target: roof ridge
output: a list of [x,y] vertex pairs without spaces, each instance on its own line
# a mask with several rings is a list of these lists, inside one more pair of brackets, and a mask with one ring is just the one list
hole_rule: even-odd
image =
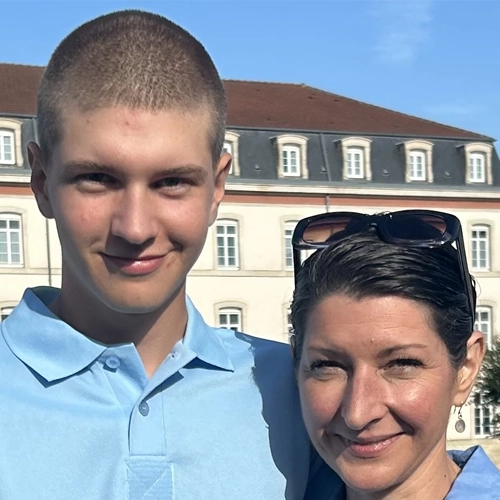
[[46,66],[44,65],[35,65],[18,63],[1,62],[0,60],[0,66],[8,66],[25,67],[30,68],[45,69]]

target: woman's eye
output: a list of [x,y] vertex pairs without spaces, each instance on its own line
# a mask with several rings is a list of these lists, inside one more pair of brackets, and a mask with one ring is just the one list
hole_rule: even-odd
[[309,368],[309,371],[312,376],[316,378],[326,378],[334,376],[338,376],[341,374],[345,374],[345,368],[340,365],[339,363],[328,360],[318,360],[312,362]]
[[388,368],[397,370],[405,372],[409,372],[415,369],[422,368],[424,364],[420,360],[413,358],[399,358],[392,361],[388,364]]

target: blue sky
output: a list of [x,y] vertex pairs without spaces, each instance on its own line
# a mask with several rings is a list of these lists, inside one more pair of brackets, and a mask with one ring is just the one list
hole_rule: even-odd
[[458,0],[284,1],[210,1],[17,1],[0,1],[1,23],[0,62],[44,65],[61,39],[78,25],[100,14],[127,8],[140,8],[162,14],[191,31],[206,47],[211,54],[223,78],[304,83],[329,91],[392,109],[481,133],[500,139],[500,69],[498,51],[500,44],[500,2],[492,0]]

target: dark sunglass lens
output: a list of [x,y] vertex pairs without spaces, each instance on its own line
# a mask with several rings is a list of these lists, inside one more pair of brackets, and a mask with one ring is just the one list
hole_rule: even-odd
[[324,243],[333,239],[340,233],[345,230],[348,224],[352,221],[352,217],[333,216],[332,217],[320,219],[310,222],[304,231],[303,235],[303,239],[306,243],[317,244]]
[[446,233],[446,221],[441,217],[436,215],[420,214],[395,214],[387,221],[386,228],[394,238],[401,240],[414,240],[428,241],[439,240]]

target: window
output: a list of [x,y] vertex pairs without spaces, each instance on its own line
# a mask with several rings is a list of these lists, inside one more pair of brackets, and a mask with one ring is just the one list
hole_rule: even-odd
[[466,178],[465,179],[466,183],[481,183],[492,184],[492,153],[493,147],[491,144],[483,143],[470,143],[458,147],[463,148],[465,155]]
[[292,238],[295,227],[297,223],[295,222],[286,222],[285,225],[285,268],[288,270],[293,270],[293,259]]
[[372,175],[371,174],[370,153],[371,141],[361,137],[350,137],[341,140],[342,153],[343,157],[343,179],[362,179],[371,180]]
[[283,176],[300,176],[300,148],[297,146],[289,145],[285,145],[282,150],[282,154]]
[[474,152],[469,154],[469,182],[473,183],[474,182],[485,183],[485,153]]
[[307,161],[307,138],[302,136],[290,135],[284,135],[275,138],[278,151],[278,178],[289,177],[298,177],[307,178],[308,176]]
[[483,437],[490,436],[492,432],[492,418],[494,414],[493,407],[484,405],[482,403],[482,399],[480,394],[476,394],[474,400],[474,433],[476,437]]
[[475,330],[481,331],[484,335],[487,348],[491,348],[492,338],[492,309],[489,307],[481,306],[476,308],[476,318],[474,326]]
[[223,328],[231,329],[235,331],[243,331],[242,322],[242,317],[241,310],[236,308],[223,308],[219,310],[218,317],[218,327]]
[[471,239],[472,243],[472,269],[478,271],[488,271],[490,267],[489,246],[489,230],[488,226],[483,226],[477,225],[472,227]]
[[217,222],[216,229],[217,253],[217,264],[218,268],[237,269],[239,265],[238,258],[238,225],[237,221],[227,220],[221,220]]
[[410,160],[410,172],[409,176],[410,180],[415,180],[426,181],[426,163],[425,152],[420,150],[415,150],[410,152],[409,156]]
[[2,307],[0,310],[0,322],[5,320],[12,312],[14,308],[12,307]]
[[364,178],[364,160],[363,149],[354,147],[348,148],[347,167],[347,172],[346,176],[349,178]]
[[0,265],[15,266],[19,266],[23,265],[22,252],[21,216],[13,214],[12,215],[0,214]]
[[226,152],[230,154],[232,158],[231,165],[229,173],[231,175],[238,176],[240,175],[239,158],[239,146],[238,148],[239,140],[239,135],[234,132],[226,131],[224,144],[223,147],[223,153]]
[[[404,142],[404,146],[406,166],[406,182],[421,181],[432,183],[433,181],[433,170],[432,166],[433,156],[433,143],[427,141],[414,139]],[[402,146],[403,142],[397,145]]]
[[4,130],[0,130],[0,163],[3,164],[11,165],[15,164],[14,134],[15,133],[10,131]]

